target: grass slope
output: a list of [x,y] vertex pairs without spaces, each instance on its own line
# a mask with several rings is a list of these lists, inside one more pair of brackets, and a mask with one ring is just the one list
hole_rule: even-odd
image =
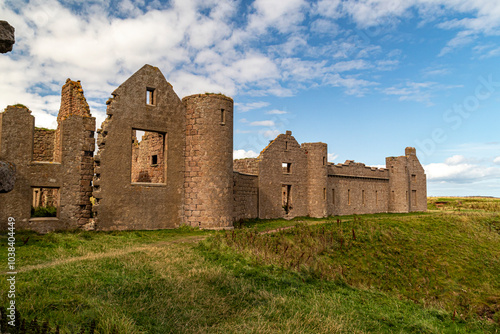
[[[23,317],[48,320],[52,326],[60,325],[62,333],[75,333],[95,319],[98,333],[366,333],[497,333],[500,329],[500,234],[498,230],[500,216],[495,207],[497,200],[491,199],[475,208],[465,209],[451,198],[445,206],[425,214],[386,214],[343,217],[326,221],[304,218],[294,220],[250,221],[233,232],[205,232],[186,229],[165,231],[103,232],[65,232],[42,235],[26,232],[17,235],[17,261],[20,271],[17,277],[17,305]],[[0,279],[0,305],[7,305],[7,282]],[[0,247],[0,261],[6,264],[6,236],[1,236]],[[259,232],[296,224],[300,226],[265,235]]]

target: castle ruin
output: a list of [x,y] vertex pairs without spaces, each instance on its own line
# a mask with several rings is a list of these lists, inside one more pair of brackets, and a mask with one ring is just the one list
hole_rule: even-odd
[[[299,216],[324,217],[328,216],[385,212],[426,211],[426,176],[413,148],[407,148],[403,156],[386,158],[386,168],[374,168],[350,161],[338,165],[327,162],[327,143],[298,143],[289,131],[279,135],[256,158],[233,161],[233,99],[219,94],[197,94],[180,99],[158,68],[146,64],[115,90],[107,103],[107,117],[97,132],[98,151],[95,155],[95,121],[85,100],[80,82],[69,80],[63,85],[57,130],[34,128],[34,118],[23,105],[9,106],[0,115],[0,159],[16,165],[17,181],[12,192],[0,194],[0,228],[5,230],[8,216],[15,216],[18,228],[43,232],[68,229],[122,230],[175,228],[185,224],[196,227],[215,229],[231,228],[236,220],[252,218],[291,218]],[[52,216],[39,217],[33,214],[43,205],[54,208]]]

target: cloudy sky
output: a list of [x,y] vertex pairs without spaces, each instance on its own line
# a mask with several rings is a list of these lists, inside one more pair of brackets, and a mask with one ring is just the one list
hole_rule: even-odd
[[500,196],[500,65],[500,2],[495,0],[189,0],[158,1],[104,0],[79,1],[75,0],[0,0],[0,19],[6,20],[16,28],[16,42],[13,53],[0,55],[0,107],[22,102],[32,110],[38,126],[54,128],[60,101],[60,88],[67,78],[81,81],[92,112],[100,125],[105,116],[105,102],[116,87],[146,63],[159,67],[180,97],[195,93],[220,92],[233,97],[235,102],[235,157],[255,156],[279,133],[290,130],[299,142],[323,141],[329,144],[329,161],[337,163],[350,159],[377,166],[385,164],[385,157],[403,155],[405,146],[414,146],[428,174],[428,195],[481,195]]

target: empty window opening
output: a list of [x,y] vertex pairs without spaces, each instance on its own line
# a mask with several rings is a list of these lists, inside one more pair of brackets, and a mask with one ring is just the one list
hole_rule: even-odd
[[335,189],[332,189],[332,204],[336,205],[335,204]]
[[395,199],[395,193],[393,190],[391,193],[391,200],[394,201]]
[[287,215],[291,210],[292,208],[291,197],[291,185],[287,185],[283,184],[282,187],[282,207],[284,210]]
[[288,150],[288,141],[285,141],[285,150]]
[[326,200],[326,188],[323,188],[323,199]]
[[412,182],[416,182],[416,175],[414,174],[411,175],[411,180]]
[[347,196],[348,194],[347,198],[348,196],[348,205],[351,205],[351,198],[350,189],[348,189]]
[[146,104],[149,105],[155,105],[156,101],[155,100],[156,97],[155,90],[154,88],[147,88],[146,91]]
[[32,187],[32,197],[31,216],[32,218],[49,217],[57,217],[59,206],[59,188]]
[[412,200],[413,206],[417,206],[417,190],[412,190]]
[[284,174],[291,174],[292,171],[291,166],[293,164],[289,163],[282,163],[282,169]]
[[407,202],[408,200],[408,191],[406,191],[406,193],[405,198]]
[[167,135],[164,133],[149,131],[145,131],[133,129],[132,132],[132,142],[131,183],[165,183],[166,177],[166,169]]
[[326,157],[323,157],[323,165],[326,165]]
[[378,205],[378,191],[375,191],[375,204]]
[[365,190],[362,190],[362,205],[365,205]]
[[221,109],[221,125],[225,125],[226,121],[226,114],[224,109]]

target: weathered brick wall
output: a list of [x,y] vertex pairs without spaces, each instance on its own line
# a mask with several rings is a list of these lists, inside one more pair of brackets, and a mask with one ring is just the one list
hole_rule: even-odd
[[34,132],[33,155],[33,161],[54,161],[54,155],[55,137],[56,131],[48,129],[35,128]]
[[256,175],[258,174],[258,160],[255,158],[246,158],[244,159],[237,159],[233,161],[233,167],[234,171],[240,172],[240,173]]
[[[165,137],[164,133],[150,132],[145,132],[140,143],[137,139],[135,130],[133,130],[132,141],[132,170],[131,181],[136,182],[165,183],[165,161],[164,157]],[[156,156],[156,163],[153,164],[153,156]]]
[[328,167],[329,180],[328,180],[330,196],[329,203],[329,215],[362,214],[369,213],[388,212],[388,194],[389,174],[388,169],[384,168],[369,167],[362,163],[357,163],[351,160],[347,160],[344,164],[330,164]]
[[327,216],[327,206],[329,194],[327,190],[327,176],[328,172],[327,165],[327,144],[323,143],[304,143],[300,146],[305,150],[307,158],[307,176],[308,198],[308,212],[309,216],[319,218]]
[[185,191],[185,221],[188,225],[206,228],[226,228],[233,227],[233,100],[226,96],[215,94],[200,94],[182,98],[186,109],[186,134],[185,179],[184,187]]
[[407,147],[404,156],[386,158],[386,164],[389,171],[389,212],[402,212],[423,211],[427,211],[426,188],[426,180],[425,171],[418,160],[415,148]]
[[233,215],[233,220],[236,221],[243,219],[258,218],[258,178],[256,175],[252,175],[235,172],[233,174],[233,194],[234,198]]
[[[159,69],[150,65],[144,65],[112,93],[113,97],[108,100],[107,117],[98,131],[98,142],[99,150],[95,158],[94,196],[96,200],[93,207],[95,225],[97,230],[120,230],[176,228],[183,223],[184,211],[184,168],[185,136],[185,110],[182,103]],[[165,134],[165,183],[145,183],[131,182],[132,168],[132,129]],[[152,102],[145,98],[150,91],[153,96]]]
[[360,214],[388,212],[388,179],[379,179],[364,177],[359,177],[335,175],[330,175],[328,179],[328,192],[330,193],[328,209],[328,215],[341,215]]
[[91,117],[90,109],[86,101],[80,81],[73,81],[68,78],[62,88],[61,93],[61,104],[57,119],[58,125],[55,136],[54,155],[54,161],[59,162],[61,161],[61,144],[60,123],[67,118],[72,115],[84,117]]
[[[94,140],[95,120],[92,116],[69,115],[58,123],[59,141],[65,145],[59,148],[59,162],[37,161],[32,160],[34,145],[34,118],[28,108],[9,106],[3,114],[0,120],[2,124],[0,135],[1,139],[0,156],[16,164],[18,177],[13,191],[2,198],[0,202],[0,221],[6,222],[9,215],[16,217],[16,227],[44,232],[60,229],[78,228],[89,222],[91,205],[90,200],[93,169],[92,156],[94,148]],[[33,202],[33,192],[34,188],[58,189],[49,191],[58,194],[58,212],[57,217],[49,218],[31,218],[30,213]]]
[[[291,132],[287,130],[286,134],[281,134],[266,147],[260,154],[258,159],[259,163],[259,217],[265,219],[283,217],[290,218],[308,215],[307,172],[307,158],[305,152],[300,146],[293,136]],[[285,171],[282,163],[290,164],[290,172]],[[288,212],[283,206],[288,201]]]

